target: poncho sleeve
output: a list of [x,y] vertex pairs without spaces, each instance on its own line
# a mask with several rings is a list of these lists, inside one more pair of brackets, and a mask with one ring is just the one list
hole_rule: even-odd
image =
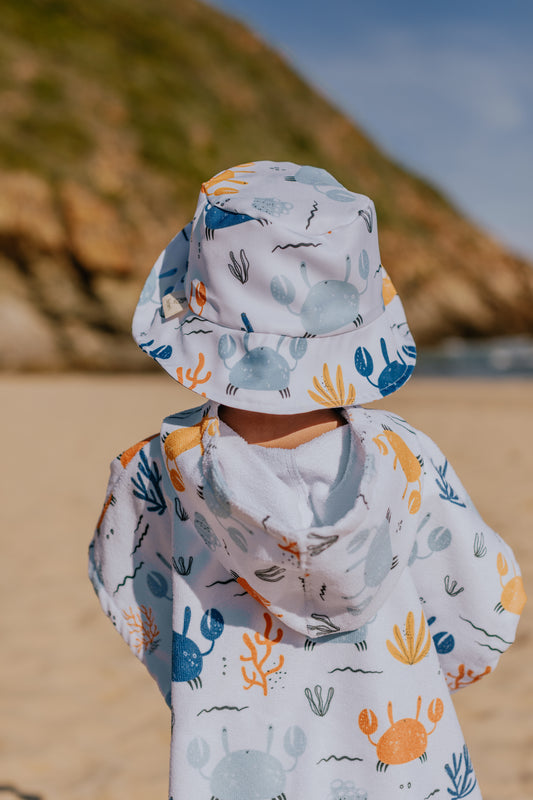
[[169,704],[171,679],[172,595],[171,508],[164,494],[159,437],[152,437],[128,449],[112,462],[105,502],[89,550],[89,575],[104,612],[134,653],[145,664]]
[[425,479],[416,540],[409,561],[409,567],[420,596],[427,622],[450,690],[454,691],[476,681],[494,669],[501,655],[513,642],[517,626],[526,598],[519,569],[511,549],[482,519],[446,458],[430,438],[418,432],[424,461]]

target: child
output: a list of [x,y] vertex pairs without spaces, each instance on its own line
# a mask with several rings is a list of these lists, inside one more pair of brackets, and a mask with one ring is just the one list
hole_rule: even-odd
[[160,434],[129,448],[112,463],[108,494],[90,550],[90,576],[106,614],[158,683],[172,713],[170,796],[174,800],[374,800],[481,797],[449,694],[491,672],[512,639],[526,597],[511,550],[481,519],[445,457],[428,437],[395,415],[361,406],[398,389],[412,374],[417,354],[398,295],[380,263],[374,205],[367,197],[348,191],[324,170],[290,163],[256,162],[228,169],[203,184],[193,221],[176,236],[157,261],[145,285],[134,317],[133,332],[137,343],[180,383],[209,397],[202,405],[165,418]]

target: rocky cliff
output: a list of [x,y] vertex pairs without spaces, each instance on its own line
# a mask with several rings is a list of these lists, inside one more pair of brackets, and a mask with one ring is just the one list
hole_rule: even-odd
[[371,195],[377,204],[382,260],[402,295],[415,337],[420,344],[434,343],[449,335],[476,337],[533,332],[533,270],[529,264],[507,252],[465,219],[432,187],[388,159],[355,126],[310,87],[275,53],[244,27],[196,0],[92,0],[27,0],[21,4],[0,0],[0,269],[0,369],[149,369],[150,361],[131,344],[129,325],[140,287],[160,250],[193,213],[200,181],[234,163],[265,158],[314,164],[327,168],[348,187]]

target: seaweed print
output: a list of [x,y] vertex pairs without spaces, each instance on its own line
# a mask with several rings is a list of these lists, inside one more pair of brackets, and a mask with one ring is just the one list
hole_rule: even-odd
[[447,762],[445,769],[453,788],[446,788],[451,800],[459,800],[468,796],[473,791],[477,784],[477,780],[474,774],[467,747],[463,745],[463,752],[458,755],[452,753],[452,767]]
[[446,673],[446,679],[449,690],[454,691],[476,682],[486,675],[490,674],[492,668],[488,665],[484,671],[476,675],[472,669],[466,670],[465,665],[461,663],[458,668],[457,676],[450,673]]
[[[248,181],[237,179],[237,172],[241,173],[253,173],[256,171],[244,168],[253,166],[255,162],[248,162],[223,171],[202,184],[201,191],[207,195],[212,194],[216,196],[226,194],[236,194],[241,190],[233,186],[226,185],[231,184],[246,185]],[[217,186],[217,184],[227,184],[223,186]]]
[[448,466],[448,462],[446,458],[442,466],[437,466],[432,460],[431,462],[438,476],[435,480],[440,491],[439,495],[441,498],[461,507],[466,507],[466,504],[459,499],[459,497],[453,488],[446,479],[446,475]]
[[[243,641],[251,653],[249,656],[241,655],[239,659],[243,662],[251,662],[254,668],[251,676],[249,676],[244,665],[241,668],[242,675],[245,682],[244,689],[247,690],[255,686],[260,687],[263,691],[265,697],[268,693],[268,685],[267,680],[268,676],[280,670],[284,663],[284,656],[280,653],[278,663],[274,666],[268,668],[266,663],[272,653],[273,646],[281,641],[283,634],[282,628],[278,628],[275,638],[271,639],[270,634],[272,627],[272,618],[266,613],[264,614],[265,624],[265,630],[262,636],[257,632],[254,633],[254,643],[246,632],[242,635]],[[261,658],[258,649],[262,647],[266,648]]]
[[326,407],[334,407],[352,405],[355,401],[356,392],[354,387],[350,382],[346,395],[345,390],[342,368],[338,365],[336,371],[336,387],[334,387],[331,379],[328,365],[324,362],[323,369],[323,386],[315,375],[313,378],[313,383],[316,393],[308,389],[308,393],[312,400]]
[[145,453],[141,449],[140,454],[140,463],[137,470],[137,474],[135,478],[131,478],[134,488],[133,495],[146,502],[148,511],[162,515],[166,510],[166,503],[160,486],[162,477],[157,461],[153,461],[151,466]]
[[249,262],[244,249],[241,249],[239,254],[240,262],[237,261],[233,251],[229,253],[231,263],[227,264],[231,274],[242,284],[245,284],[248,280]]
[[[197,386],[206,383],[210,380],[212,374],[211,371],[207,371],[204,377],[200,377],[200,374],[205,365],[205,355],[200,351],[198,358],[198,363],[193,373],[190,368],[187,369],[185,375],[185,380],[183,376],[183,368],[179,366],[176,370],[177,379],[180,384],[191,390],[196,390]],[[201,392],[202,396],[206,396],[205,392]]]
[[330,687],[325,701],[323,700],[322,693],[322,688],[319,684],[314,687],[314,691],[316,698],[316,702],[310,688],[305,688],[304,692],[310,707],[314,714],[320,717],[322,717],[326,715],[329,709],[334,693],[334,688]]
[[135,643],[133,646],[137,654],[140,655],[145,652],[149,654],[156,650],[160,642],[158,638],[160,632],[155,622],[152,609],[142,604],[136,613],[130,606],[130,609],[121,611],[126,622],[130,633],[137,636]]
[[427,655],[429,651],[431,643],[431,635],[428,630],[426,640],[425,636],[427,628],[424,614],[422,611],[419,630],[415,640],[415,629],[414,614],[410,611],[407,616],[405,626],[405,641],[398,626],[394,625],[393,632],[398,649],[390,640],[386,641],[387,648],[393,657],[399,661],[407,665],[413,665],[423,660]]

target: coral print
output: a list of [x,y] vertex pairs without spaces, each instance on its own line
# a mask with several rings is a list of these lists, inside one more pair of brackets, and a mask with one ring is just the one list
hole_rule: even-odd
[[134,648],[138,655],[144,652],[151,653],[159,646],[159,630],[154,618],[153,610],[141,604],[137,612],[130,608],[122,612],[130,632],[136,636]]
[[430,702],[427,713],[428,718],[433,724],[433,728],[429,732],[418,719],[421,709],[422,699],[419,695],[417,702],[416,718],[404,718],[394,722],[392,704],[389,700],[387,708],[390,727],[383,733],[378,741],[374,742],[370,737],[378,730],[378,721],[374,712],[369,709],[365,709],[359,713],[359,727],[376,749],[378,760],[376,767],[377,771],[386,771],[389,765],[397,765],[406,763],[419,758],[422,762],[428,759],[426,753],[428,737],[435,729],[442,717],[444,709],[442,701],[438,697]]
[[[200,375],[205,365],[205,356],[201,351],[198,356],[198,362],[193,372],[190,367],[185,370],[185,379],[183,375],[183,367],[178,367],[176,370],[176,374],[179,382],[187,388],[194,391],[200,385],[207,383],[210,379],[212,374],[211,371],[206,371],[206,374],[202,378]],[[200,393],[205,397],[205,392]]]
[[272,618],[265,612],[265,629],[263,635],[255,631],[253,643],[248,633],[242,635],[243,642],[249,650],[250,656],[240,655],[240,661],[246,663],[250,662],[252,672],[249,676],[246,665],[241,667],[242,676],[245,682],[243,687],[246,691],[254,686],[261,688],[265,697],[268,693],[268,677],[282,669],[284,662],[284,655],[280,653],[276,665],[268,665],[267,661],[271,657],[273,647],[280,642],[283,637],[283,631],[279,627],[274,638],[270,638],[272,627]]

